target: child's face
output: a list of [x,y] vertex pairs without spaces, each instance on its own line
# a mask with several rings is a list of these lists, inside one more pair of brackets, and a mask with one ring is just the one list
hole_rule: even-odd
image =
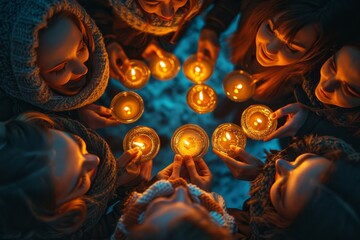
[[85,63],[89,58],[89,53],[88,48],[83,39],[83,35],[73,21],[68,18],[61,18],[48,29],[45,30],[40,34],[39,39],[38,58],[37,60],[41,75],[50,88],[59,93],[65,95],[77,95],[86,84],[86,74],[88,69]]
[[97,167],[99,163],[99,158],[95,155],[87,153],[85,142],[82,139],[75,135],[68,134],[64,132],[55,130],[50,130],[50,134],[52,145],[52,150],[54,153],[54,157],[52,158],[53,168],[53,179],[56,197],[56,203],[59,205],[70,200],[83,196],[90,188],[91,182],[95,175]]
[[321,74],[320,81],[315,91],[316,97],[323,103],[346,108],[351,108],[360,106],[360,49],[352,46],[344,46],[335,54],[324,63],[320,72]]
[[302,28],[298,31],[294,38],[293,42],[289,43],[285,36],[285,32],[281,29],[274,29],[274,21],[276,21],[276,18],[268,20],[262,23],[259,28],[256,37],[256,57],[259,64],[265,67],[280,66],[284,66],[293,64],[298,62],[304,56],[314,43],[318,35],[316,30],[313,25],[309,25]]
[[277,212],[284,217],[290,220],[294,219],[302,210],[306,205],[317,187],[321,184],[319,178],[327,170],[331,163],[328,159],[314,154],[307,153],[298,156],[294,162],[290,162],[280,159],[276,161],[276,172],[275,181],[270,190],[270,198],[273,205]]
[[141,7],[144,11],[148,13],[157,15],[160,18],[166,21],[171,21],[175,15],[175,14],[179,8],[183,7],[188,1],[189,0],[138,0],[138,2]]

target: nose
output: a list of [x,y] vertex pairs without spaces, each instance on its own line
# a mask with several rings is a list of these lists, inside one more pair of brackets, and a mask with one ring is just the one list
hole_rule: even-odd
[[173,197],[174,195],[173,201],[175,202],[192,203],[192,200],[191,200],[189,195],[187,191],[184,186],[180,186],[176,188]]
[[100,162],[100,160],[98,156],[93,154],[89,154],[89,153],[84,155],[85,160],[84,163],[84,167],[86,170],[88,172],[92,170],[96,169]]
[[276,54],[280,49],[282,45],[282,43],[277,37],[273,37],[271,41],[266,45],[266,51],[271,54]]
[[88,69],[86,65],[82,62],[77,59],[72,62],[72,71],[74,75],[80,76],[85,75],[88,71]]
[[291,163],[287,161],[282,159],[278,159],[275,164],[276,166],[276,172],[281,176],[285,176],[289,174],[289,172],[293,170],[294,168],[294,167]]
[[168,20],[171,20],[173,18],[175,10],[174,11],[174,7],[172,3],[173,2],[168,2],[170,3],[165,3],[162,5],[161,12],[162,17]]
[[321,87],[322,87],[324,91],[330,92],[334,92],[333,91],[341,86],[341,81],[338,80],[333,78],[330,78],[325,81],[321,82]]

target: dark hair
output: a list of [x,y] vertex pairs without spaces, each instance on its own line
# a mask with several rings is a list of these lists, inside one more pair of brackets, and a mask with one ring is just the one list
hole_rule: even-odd
[[331,53],[331,49],[337,49],[345,40],[350,38],[354,31],[351,26],[350,22],[357,22],[358,15],[356,6],[360,4],[354,0],[335,0],[331,1],[327,0],[278,0],[262,1],[260,0],[249,3],[239,24],[238,29],[230,40],[232,48],[232,60],[235,65],[240,65],[245,66],[249,59],[255,49],[255,37],[260,26],[263,22],[276,16],[280,16],[274,27],[284,29],[286,33],[286,38],[291,42],[300,29],[313,23],[318,30],[319,36],[311,48],[303,57],[300,61],[291,65],[268,67],[264,70],[253,75],[254,77],[261,85],[257,88],[256,95],[266,99],[277,95],[282,91],[290,78],[310,71],[328,58]]

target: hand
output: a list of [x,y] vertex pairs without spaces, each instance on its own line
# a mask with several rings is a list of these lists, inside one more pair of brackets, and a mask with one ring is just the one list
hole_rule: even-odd
[[153,41],[146,47],[147,48],[143,51],[142,56],[144,59],[148,59],[151,58],[152,55],[155,55],[160,58],[164,58],[164,50],[160,48],[156,42],[154,41]]
[[196,185],[200,188],[207,191],[211,191],[212,179],[212,174],[210,170],[203,159],[202,158],[198,158],[195,162],[192,157],[188,156],[185,156],[183,160],[188,173],[189,174],[190,182]]
[[112,126],[116,126],[120,124],[121,124],[118,120],[113,117],[111,113],[111,110],[105,107],[99,105],[93,104],[89,104],[77,110],[78,116],[79,116],[79,120],[86,126],[92,129],[97,129]]
[[275,138],[279,138],[289,136],[294,136],[303,125],[306,119],[308,114],[308,110],[305,108],[299,103],[292,103],[294,104],[289,104],[277,110],[273,113],[272,112],[271,116],[273,119],[277,119],[287,115],[288,117],[284,125],[279,128],[271,134],[264,138],[264,141],[268,141]]
[[159,179],[163,179],[167,180],[168,179],[172,179],[177,178],[181,176],[180,172],[182,167],[183,159],[179,154],[175,155],[173,163],[172,163],[162,170],[158,172],[157,177]]
[[220,46],[219,41],[217,34],[213,31],[208,29],[203,29],[200,34],[199,40],[198,43],[198,48],[197,55],[198,59],[201,59],[205,56],[209,57],[215,64],[216,61],[220,50]]
[[[125,77],[123,72],[121,71],[120,66],[123,65],[129,65],[130,60],[128,58],[122,47],[121,47],[119,43],[115,42],[111,42],[106,48],[108,54],[110,69],[110,76],[121,81],[125,80]],[[120,61],[123,64],[119,64]]]
[[231,145],[230,147],[233,153],[229,155],[236,155],[239,161],[228,155],[215,149],[213,151],[227,166],[234,177],[241,180],[245,180],[249,181],[255,179],[261,171],[264,164],[258,159],[253,156],[242,149],[238,147]]

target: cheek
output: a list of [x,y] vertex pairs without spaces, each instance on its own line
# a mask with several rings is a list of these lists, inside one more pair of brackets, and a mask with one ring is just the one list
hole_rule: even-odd
[[300,62],[301,58],[305,55],[304,54],[300,53],[293,53],[287,52],[284,48],[286,47],[284,47],[280,53],[279,58],[281,65],[289,65],[294,64]]
[[55,87],[61,86],[65,84],[70,80],[71,74],[65,70],[66,71],[61,74],[57,75],[53,73],[51,73],[43,75],[43,78],[46,83],[47,83],[50,88]]

